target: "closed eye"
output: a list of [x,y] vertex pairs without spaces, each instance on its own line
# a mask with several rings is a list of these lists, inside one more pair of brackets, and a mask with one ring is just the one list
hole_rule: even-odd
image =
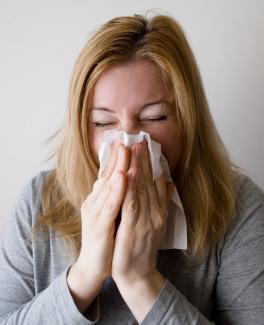
[[164,116],[155,117],[151,118],[148,118],[141,120],[147,123],[156,123],[161,122],[167,119],[167,118],[164,114]]
[[[167,119],[167,116],[163,115],[164,116],[160,116],[151,118],[145,118],[141,119],[141,122],[145,123],[143,124],[148,124],[157,123],[161,122]],[[111,126],[115,124],[115,122],[108,122],[104,123],[100,122],[92,122],[95,126],[97,128],[106,128]]]
[[97,122],[92,123],[94,124],[96,128],[104,128],[110,126],[114,124],[114,122],[103,123]]

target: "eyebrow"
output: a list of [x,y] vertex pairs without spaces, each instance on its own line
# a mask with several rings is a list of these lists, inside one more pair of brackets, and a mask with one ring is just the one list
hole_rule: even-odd
[[[149,107],[150,106],[156,105],[159,104],[165,104],[169,106],[171,104],[168,101],[164,100],[158,100],[156,101],[150,102],[143,105],[140,109],[140,111],[141,111]],[[106,111],[111,113],[115,113],[115,111],[110,109],[106,107],[94,107],[90,110],[92,111],[97,110],[102,111]]]

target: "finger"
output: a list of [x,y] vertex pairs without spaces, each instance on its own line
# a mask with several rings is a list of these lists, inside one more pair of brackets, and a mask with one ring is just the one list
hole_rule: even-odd
[[[126,193],[122,207],[122,214],[121,225],[127,225],[133,227],[137,224],[138,220],[139,209],[138,194],[139,187],[138,185],[140,177],[139,159],[141,152],[141,144],[137,143],[131,146],[130,155],[130,163],[129,168],[127,172],[127,189]],[[143,191],[144,189],[144,183],[143,185]]]
[[166,182],[163,174],[156,180],[155,181],[155,188],[157,195],[158,203],[161,208],[163,208],[166,204]]
[[121,207],[121,205],[124,199],[126,186],[126,179],[125,175],[121,172],[117,172],[114,181],[114,188],[115,190],[108,189],[104,190],[104,194],[102,195],[101,199],[97,201],[97,205],[95,209],[98,211],[99,216],[101,220],[107,224],[111,224],[116,218]]
[[142,171],[145,181],[146,181],[151,184],[152,183],[153,183],[152,169],[151,165],[151,161],[149,152],[148,147],[146,142],[142,142],[141,147],[142,145],[142,149],[140,163]]
[[117,149],[117,158],[116,163],[112,172],[119,171],[126,173],[128,169],[129,165],[129,150],[123,144],[119,143]]
[[[135,223],[138,227],[143,229],[148,223],[149,221],[148,219],[151,212],[152,206],[151,208],[152,203],[151,201],[156,199],[155,194],[155,189],[153,189],[153,183],[148,164],[147,151],[145,144],[141,143],[134,145],[131,149],[131,162],[129,172],[130,173],[134,174],[134,185],[133,183],[134,196],[136,201],[137,207],[135,219]],[[143,171],[144,167],[146,169],[144,173]],[[148,187],[152,187],[152,189],[148,189]],[[145,172],[148,176],[144,175]],[[144,166],[142,165],[144,161]],[[148,196],[148,191],[150,192]],[[150,194],[152,190],[152,195]]]
[[[150,200],[153,199],[155,202],[156,198],[155,190],[153,187],[153,183],[148,164],[146,148],[143,143],[136,143],[131,148],[131,153],[130,166],[127,174],[128,178],[128,186],[129,190],[125,199],[128,204],[123,204],[123,208],[130,206],[130,213],[128,213],[127,222],[132,226],[144,227],[149,221],[147,218],[149,217],[151,206]],[[145,167],[148,168],[148,181],[152,187],[152,196],[147,195],[146,176],[144,176],[142,162],[145,158]]]
[[136,143],[131,146],[130,155],[130,163],[129,168],[130,172],[131,170],[133,171],[132,174],[133,180],[135,181],[138,174],[140,172],[139,167],[139,161],[140,155],[142,150],[141,145],[140,143]]
[[146,144],[143,144],[142,149],[143,147],[142,153],[139,160],[140,164],[140,170],[142,170],[142,173],[143,177],[141,177],[141,179],[144,185],[146,195],[146,199],[149,205],[149,209],[154,208],[155,208],[157,199],[157,195],[155,189],[152,173],[150,159],[149,152],[148,148]]
[[105,203],[110,200],[114,201],[113,202],[113,205],[115,206],[117,200],[119,202],[120,197],[124,198],[124,188],[125,180],[124,180],[126,177],[123,171],[120,171],[114,170],[112,174],[110,179],[106,180],[105,181],[102,186],[98,186],[99,190],[101,190],[94,194],[95,199],[94,200],[96,205],[96,209],[97,209],[99,214],[102,209],[103,209],[105,204],[110,206],[110,208],[111,212],[114,208],[112,210],[111,206],[112,206],[111,202]]
[[121,226],[126,225],[133,227],[137,224],[138,218],[138,211],[139,207],[137,198],[135,182],[136,182],[136,177],[137,177],[133,170],[129,170],[127,174],[127,187],[125,196],[122,207],[122,211]]
[[148,148],[147,142],[145,140],[141,143],[142,147],[142,156],[141,165],[144,176],[145,177],[152,182],[153,178],[150,154]]
[[111,190],[115,190],[115,182],[116,184],[115,178],[118,177],[117,173],[120,172],[126,172],[128,167],[129,161],[129,153],[127,148],[126,148],[122,145],[118,143],[117,142],[114,146],[113,151],[113,155],[115,155],[115,158],[111,159],[110,165],[111,163],[111,165],[105,173],[102,177],[101,177],[94,183],[93,192],[92,196],[94,200],[96,200],[102,191],[102,190],[105,186],[106,193],[110,191]]
[[92,192],[87,196],[91,198],[91,200],[95,200],[98,196],[99,194],[102,190],[105,185],[105,183],[108,181],[104,178],[99,178],[94,182]]
[[145,188],[145,182],[141,164],[141,162],[143,151],[143,147],[141,143],[135,143],[131,148],[131,153],[130,166],[127,174],[131,174],[133,179],[135,188],[137,195],[144,193],[145,193],[146,189]]

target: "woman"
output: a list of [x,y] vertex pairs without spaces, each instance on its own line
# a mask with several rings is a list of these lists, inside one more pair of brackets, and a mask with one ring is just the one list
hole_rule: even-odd
[[[192,52],[180,27],[171,17],[157,16],[151,19],[138,15],[133,17],[119,17],[111,20],[101,27],[87,43],[79,56],[73,73],[69,95],[69,109],[62,142],[57,153],[57,169],[40,173],[27,185],[14,210],[4,238],[1,256],[0,318],[2,324],[177,324],[262,324],[264,317],[264,261],[264,193],[248,178],[240,174],[231,161],[218,135],[209,112],[199,73]],[[167,209],[173,185],[162,176],[153,182],[148,147],[144,141],[128,148],[116,141],[112,148],[111,159],[98,178],[99,159],[98,154],[105,130],[122,130],[129,134],[148,133],[153,141],[158,142],[167,161],[185,212],[188,234],[188,249],[184,251],[175,249],[158,249],[166,233]]]

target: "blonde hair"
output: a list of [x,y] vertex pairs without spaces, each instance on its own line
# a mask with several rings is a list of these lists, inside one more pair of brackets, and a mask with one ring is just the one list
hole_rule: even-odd
[[175,113],[182,140],[182,150],[174,177],[177,188],[183,204],[187,220],[188,236],[188,254],[195,256],[201,256],[224,235],[233,218],[235,211],[235,199],[234,178],[236,174],[234,166],[231,162],[214,125],[210,114],[198,68],[191,49],[180,26],[173,18],[163,15],[157,15],[151,18],[139,15],[114,18],[103,25],[91,38],[80,53],[73,71],[69,92],[67,120],[63,130],[63,139],[56,153],[57,157],[57,164],[56,169],[52,170],[45,181],[43,188],[43,204],[38,226],[46,225],[59,232],[65,240],[73,246],[77,255],[81,246],[81,227],[80,208],[82,203],[90,192],[97,177],[98,168],[92,156],[88,138],[88,118],[93,87],[102,73],[114,65],[135,60],[148,60],[156,64],[159,68],[166,84],[174,96]]

